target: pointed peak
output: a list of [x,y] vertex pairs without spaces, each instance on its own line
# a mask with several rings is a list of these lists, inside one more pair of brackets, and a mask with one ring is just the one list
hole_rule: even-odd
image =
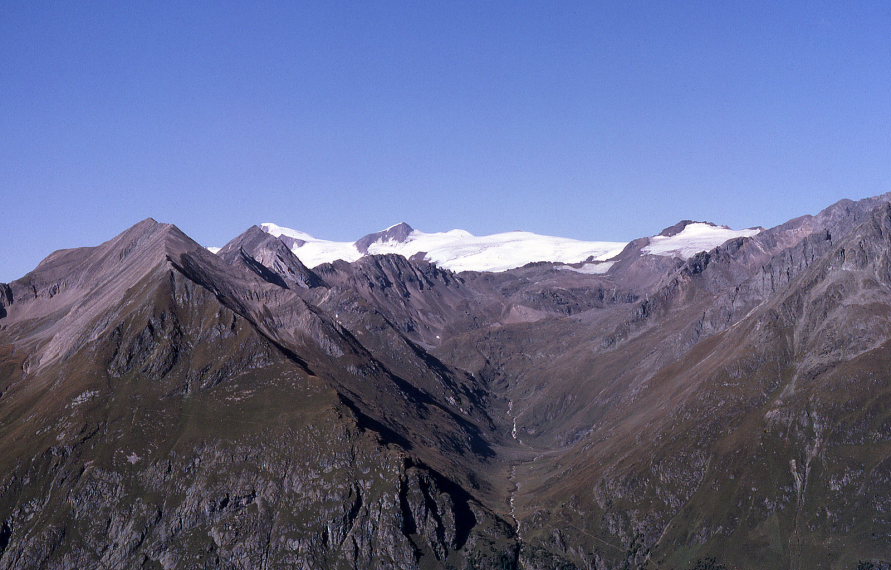
[[405,231],[409,232],[414,231],[414,228],[404,221],[390,226],[381,232],[383,233],[396,231],[394,232],[405,232]]
[[251,236],[265,236],[269,237],[274,238],[271,234],[265,231],[259,226],[255,224],[249,227],[242,235],[246,236],[250,235]]
[[43,260],[38,266],[18,281],[29,282],[31,287],[51,288],[65,282],[66,288],[87,291],[97,287],[130,287],[144,275],[175,260],[180,260],[183,255],[214,256],[174,225],[160,223],[152,219],[147,219],[133,225],[113,238],[97,246],[68,249],[55,252]]
[[403,221],[384,230],[366,235],[355,242],[355,246],[362,254],[367,254],[369,246],[374,243],[389,241],[401,243],[405,243],[415,230],[408,224]]
[[231,240],[221,248],[218,253],[221,257],[225,257],[242,249],[252,251],[262,246],[268,247],[277,245],[285,249],[287,248],[284,243],[273,235],[264,231],[261,226],[253,225],[236,237]]
[[204,248],[173,224],[161,223],[151,218],[147,218],[124,231],[105,244],[113,251],[117,251],[121,259],[128,256],[134,252],[144,250],[155,250],[166,255],[175,255]]
[[160,224],[157,220],[152,217],[147,217],[131,226],[132,228],[141,227],[149,227],[154,226]]
[[265,280],[286,288],[295,285],[299,288],[308,288],[325,285],[324,281],[316,274],[306,267],[292,251],[286,242],[287,236],[277,237],[254,225],[225,245],[218,253],[219,258],[229,265],[242,265]]
[[170,233],[175,226],[168,224],[161,223],[152,218],[146,218],[132,225],[121,232],[109,241],[113,241],[142,236],[154,235],[160,233]]

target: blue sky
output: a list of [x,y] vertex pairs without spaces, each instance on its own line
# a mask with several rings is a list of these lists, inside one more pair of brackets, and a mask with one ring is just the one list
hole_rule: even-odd
[[54,249],[101,243],[146,216],[176,224],[202,243],[219,246],[254,223],[272,221],[330,239],[348,240],[404,220],[428,232],[460,227],[479,234],[519,229],[586,239],[626,240],[654,233],[684,217],[738,226],[773,225],[846,197],[858,198],[891,191],[891,2],[444,2],[262,2],[3,2],[0,13],[0,282],[18,278]]

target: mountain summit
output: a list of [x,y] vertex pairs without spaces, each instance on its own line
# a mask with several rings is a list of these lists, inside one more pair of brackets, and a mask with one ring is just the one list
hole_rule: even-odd
[[370,245],[386,242],[406,243],[415,234],[415,230],[405,222],[401,222],[382,231],[366,235],[355,242],[355,246],[358,251],[363,254],[368,254]]

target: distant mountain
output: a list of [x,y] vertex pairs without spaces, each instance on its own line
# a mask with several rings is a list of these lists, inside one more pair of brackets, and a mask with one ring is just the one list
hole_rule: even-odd
[[519,232],[478,237],[459,231],[425,235],[402,223],[351,243],[327,242],[293,230],[254,225],[213,254],[174,226],[147,219],[97,247],[56,251],[25,276],[0,289],[0,568],[197,568],[728,569],[891,568],[891,228],[891,194],[854,202],[847,200],[772,228],[737,231],[689,219],[626,244],[580,242]]
[[[321,240],[306,233],[269,223],[260,224],[262,230],[281,239],[301,260],[311,267],[336,260],[355,261],[365,255],[399,254],[407,258],[418,257],[453,271],[504,271],[535,262],[549,262],[571,264],[586,261],[606,261],[620,253],[627,244],[618,242],[590,242],[518,231],[482,236],[475,236],[463,230],[434,233],[420,232],[403,222],[381,231],[367,235],[352,243]],[[707,251],[732,238],[755,235],[761,229],[735,230],[708,223],[685,221],[675,226],[675,234],[654,236],[642,253],[687,258],[700,251]]]

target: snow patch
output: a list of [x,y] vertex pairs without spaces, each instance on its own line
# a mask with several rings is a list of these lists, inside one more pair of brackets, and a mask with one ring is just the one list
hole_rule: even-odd
[[740,237],[749,237],[757,234],[762,230],[756,229],[735,230],[722,226],[717,226],[710,224],[697,222],[689,224],[680,232],[673,236],[656,236],[649,238],[649,244],[640,251],[645,254],[679,257],[686,259],[702,251],[709,251],[729,240]]
[[67,407],[71,407],[72,408],[80,405],[96,397],[100,393],[97,391],[85,391],[76,397],[71,401]]
[[259,226],[264,231],[276,237],[286,236],[299,241],[291,248],[293,252],[307,267],[314,267],[321,264],[335,261],[339,259],[349,262],[355,261],[362,257],[362,253],[351,242],[340,242],[318,239],[307,233],[276,225],[272,223],[264,223]]
[[563,266],[558,268],[562,270],[567,270],[579,273],[588,274],[606,274],[612,266],[617,262],[613,261],[604,261],[606,262],[590,263],[586,263],[579,267]]

